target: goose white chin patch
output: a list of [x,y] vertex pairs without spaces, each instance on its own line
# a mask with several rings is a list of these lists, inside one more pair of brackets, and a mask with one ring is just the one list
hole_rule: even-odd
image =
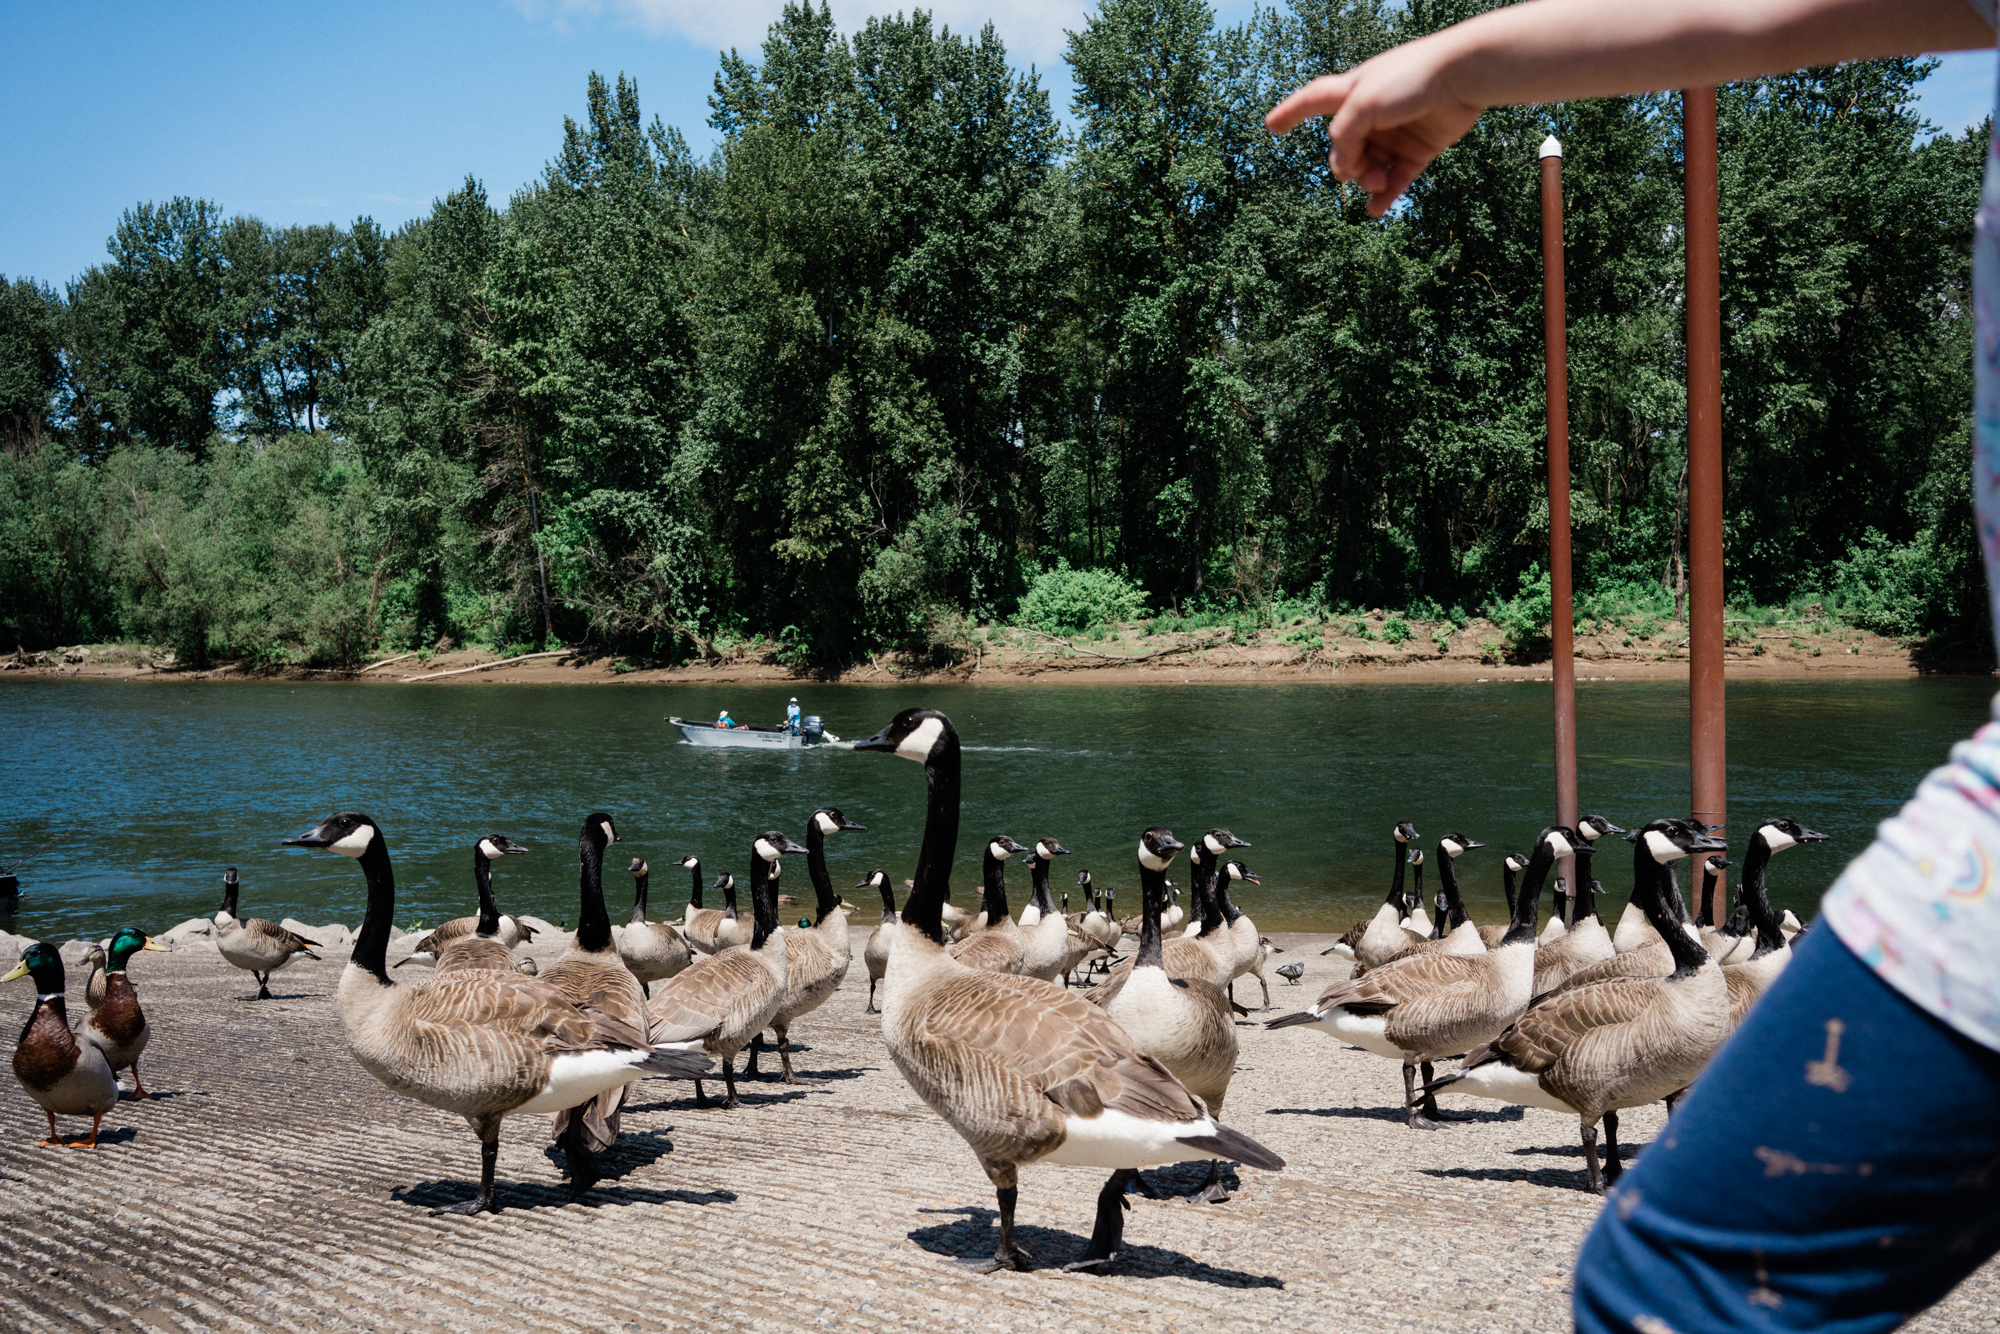
[[1658,862],[1663,864],[1686,857],[1689,854],[1665,834],[1657,830],[1650,830],[1645,833],[1645,840],[1648,852]]
[[823,812],[818,812],[815,816],[816,823],[823,834],[832,834],[838,832],[840,826],[829,816]]
[[777,848],[765,839],[760,838],[755,841],[755,850],[760,857],[769,862],[778,862],[780,854]]
[[1507,869],[1518,872],[1524,869],[1527,863],[1516,855],[1509,855],[1504,864]]
[[1142,866],[1151,871],[1163,871],[1170,865],[1171,857],[1163,858],[1154,853],[1142,839],[1138,847],[1138,858]]
[[996,841],[988,844],[988,855],[997,861],[1006,861],[1011,855],[1010,851]]
[[1454,859],[1460,856],[1465,850],[1463,846],[1454,840],[1450,839],[1443,839],[1440,844],[1440,848],[1445,854]]
[[344,856],[357,858],[363,855],[376,836],[376,831],[372,826],[363,824],[359,826],[347,835],[329,845],[329,850]]
[[612,822],[608,820],[598,822],[607,845],[618,842]]
[[477,846],[479,852],[489,860],[498,860],[504,855],[489,839],[481,839]]
[[1574,848],[1565,837],[1559,833],[1551,832],[1544,839],[1545,844],[1557,859],[1574,854]]
[[1775,853],[1796,845],[1798,841],[1774,824],[1766,824],[1759,828],[1758,833],[1763,837],[1771,852]]
[[911,731],[897,747],[895,752],[898,756],[921,763],[927,761],[942,735],[943,722],[936,718],[927,718]]

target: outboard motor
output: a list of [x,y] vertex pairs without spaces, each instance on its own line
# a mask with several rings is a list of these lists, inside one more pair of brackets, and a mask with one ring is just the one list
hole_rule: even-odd
[[800,719],[800,736],[810,744],[816,744],[823,740],[825,731],[822,718],[818,715],[807,715]]

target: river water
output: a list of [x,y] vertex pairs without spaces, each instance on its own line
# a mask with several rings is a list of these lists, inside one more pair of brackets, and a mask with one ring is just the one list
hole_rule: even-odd
[[[0,685],[0,863],[34,854],[20,870],[25,896],[8,928],[32,936],[103,935],[126,920],[153,931],[218,907],[222,866],[240,867],[245,915],[357,923],[365,894],[352,862],[278,846],[331,810],[362,809],[381,823],[396,861],[401,924],[471,912],[470,844],[482,833],[502,832],[534,848],[500,866],[495,884],[503,909],[573,921],[576,909],[575,835],[585,813],[611,811],[624,844],[606,862],[614,918],[630,897],[623,853],[652,859],[655,916],[677,913],[688,874],[669,865],[690,852],[743,878],[751,837],[773,827],[802,840],[809,810],[831,804],[869,829],[830,840],[830,865],[843,890],[880,865],[899,882],[911,872],[922,826],[922,771],[892,757],[833,749],[778,754],[708,750],[683,744],[664,714],[774,722],[792,689],[843,738],[864,738],[910,704],[946,710],[965,741],[965,807],[955,900],[975,898],[982,836],[1057,837],[1076,854],[1057,863],[1059,890],[1084,867],[1136,912],[1135,837],[1153,823],[1187,837],[1222,824],[1255,845],[1241,856],[1265,881],[1236,897],[1266,930],[1342,930],[1381,898],[1390,866],[1388,830],[1409,818],[1429,845],[1455,831],[1492,845],[1458,863],[1475,918],[1504,917],[1499,861],[1553,819],[1547,683],[1061,686],[393,686],[25,680]],[[1920,777],[1986,717],[1990,680],[1803,680],[1730,684],[1729,777],[1738,852],[1755,819],[1785,813],[1834,837],[1773,864],[1772,899],[1804,913]],[[1581,805],[1628,827],[1688,809],[1685,686],[1667,680],[1579,683]],[[1623,844],[1598,861],[1607,889],[1630,888]],[[787,862],[784,887],[809,897],[803,857]]]

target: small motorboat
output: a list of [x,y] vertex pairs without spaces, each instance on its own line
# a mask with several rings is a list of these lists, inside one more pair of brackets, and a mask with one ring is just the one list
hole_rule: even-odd
[[825,729],[820,715],[809,715],[801,718],[796,733],[786,727],[743,726],[734,728],[722,728],[711,722],[692,720],[670,715],[665,720],[680,729],[686,741],[696,746],[785,750],[807,748],[840,743],[841,739]]

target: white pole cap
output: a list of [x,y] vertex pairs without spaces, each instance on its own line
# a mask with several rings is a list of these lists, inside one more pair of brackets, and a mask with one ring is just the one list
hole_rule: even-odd
[[1562,157],[1562,148],[1557,138],[1550,134],[1542,143],[1539,153],[1539,158]]

